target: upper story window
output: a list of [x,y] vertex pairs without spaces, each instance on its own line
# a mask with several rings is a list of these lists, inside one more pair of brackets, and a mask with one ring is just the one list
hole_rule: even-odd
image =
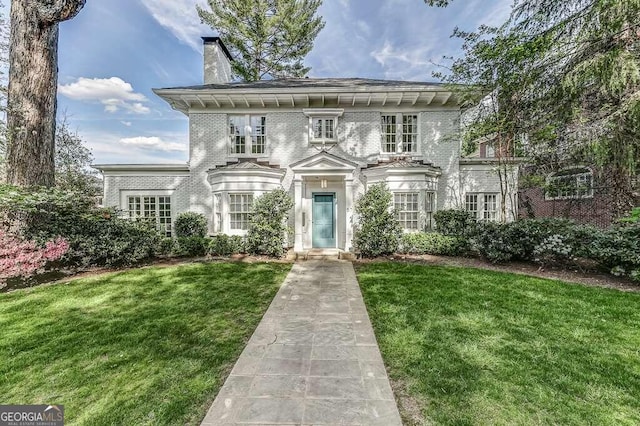
[[335,140],[336,126],[337,120],[333,118],[313,118],[312,120],[313,136],[312,140],[324,140],[331,141]]
[[589,198],[593,197],[593,174],[590,169],[581,167],[570,169],[555,173],[547,178],[547,186],[545,196],[546,200],[567,199],[574,199]]
[[344,110],[342,109],[318,108],[320,109],[304,109],[303,112],[309,119],[309,139],[310,143],[318,143],[322,144],[331,143],[338,143],[338,137],[337,131],[338,125],[338,120],[342,115]]
[[418,114],[405,114],[399,113],[397,114],[381,114],[382,153],[418,153]]
[[229,115],[229,133],[231,148],[231,153],[240,156],[248,156],[265,154],[266,150],[266,116],[238,115]]

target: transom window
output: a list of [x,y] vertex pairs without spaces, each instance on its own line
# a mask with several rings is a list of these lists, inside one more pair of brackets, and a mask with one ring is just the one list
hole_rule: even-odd
[[249,226],[250,211],[253,201],[253,194],[240,193],[238,194],[229,194],[229,222],[231,230],[248,230]]
[[593,174],[589,169],[583,168],[578,168],[556,173],[548,178],[547,183],[547,188],[545,196],[547,200],[560,199],[572,199],[589,198],[593,197]]
[[241,155],[247,155],[264,154],[266,151],[266,116],[234,115],[229,115],[229,134],[232,154]]
[[419,193],[394,193],[394,206],[399,224],[405,229],[410,230],[418,230],[419,203],[418,201]]
[[399,114],[385,114],[381,115],[382,152],[387,153],[413,153],[418,152],[418,114]]
[[128,212],[130,218],[149,218],[154,219],[159,230],[167,236],[171,236],[172,232],[171,207],[171,196],[129,196],[127,200],[128,204]]
[[498,194],[492,193],[467,193],[465,196],[465,210],[471,212],[477,220],[486,221],[498,221]]

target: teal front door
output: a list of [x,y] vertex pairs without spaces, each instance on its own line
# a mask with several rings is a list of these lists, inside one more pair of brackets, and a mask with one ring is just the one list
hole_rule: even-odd
[[334,208],[335,194],[313,194],[312,221],[312,242],[313,248],[336,248],[335,229],[335,217]]

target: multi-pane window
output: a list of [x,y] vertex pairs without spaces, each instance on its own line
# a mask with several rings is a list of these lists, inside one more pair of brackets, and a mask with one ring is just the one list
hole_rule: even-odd
[[336,122],[335,118],[312,118],[312,135],[314,140],[333,140],[336,138],[335,133],[335,128]]
[[132,196],[128,197],[128,207],[129,217],[133,218],[142,216],[141,215],[141,197],[139,196]]
[[254,154],[265,154],[266,138],[266,116],[251,116],[251,133],[252,143],[251,152]]
[[171,212],[171,202],[169,196],[157,196],[158,204],[158,222],[160,230],[165,233],[166,236],[171,236],[172,229]]
[[435,198],[435,192],[425,192],[425,229],[429,230],[433,228],[433,214],[435,206],[434,204]]
[[171,200],[170,196],[129,196],[127,201],[129,217],[134,218],[145,218],[155,221],[159,230],[167,236],[171,236],[172,230]]
[[593,196],[593,176],[590,170],[583,168],[566,172],[549,177],[546,195],[546,199],[570,199],[589,198]]
[[231,152],[234,154],[246,154],[246,125],[244,116],[229,116],[229,132],[231,143]]
[[386,153],[393,153],[397,152],[412,153],[418,151],[418,115],[414,114],[382,114],[381,119],[382,151]]
[[256,154],[264,154],[266,150],[266,116],[229,115],[229,133],[231,149],[231,153],[239,155]]
[[382,115],[381,119],[382,133],[382,146],[383,152],[396,152],[397,148],[397,132],[396,115]]
[[248,194],[240,193],[238,194],[229,194],[229,222],[231,230],[248,230],[249,226],[249,219],[251,207],[253,200],[253,194]]
[[214,220],[214,232],[217,233],[222,231],[222,214],[221,207],[222,209],[221,202],[221,193],[215,193],[213,196]]
[[497,221],[497,194],[484,194],[483,207],[483,221]]
[[419,193],[394,193],[394,206],[399,224],[405,229],[414,230],[418,229],[419,205],[418,199],[419,197]]
[[465,197],[465,210],[472,213],[476,218],[478,214],[478,194],[466,194]]
[[482,194],[474,193],[469,193],[465,195],[465,210],[471,212],[476,219],[484,221],[494,221],[498,220],[498,195],[494,193],[486,193]]
[[403,122],[402,127],[402,139],[403,143],[402,150],[404,152],[417,152],[418,130],[418,119],[417,115],[402,115]]

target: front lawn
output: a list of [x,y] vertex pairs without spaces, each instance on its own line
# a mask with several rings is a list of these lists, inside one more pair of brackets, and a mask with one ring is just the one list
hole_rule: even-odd
[[66,424],[107,425],[154,425],[199,424],[233,364],[258,323],[291,266],[278,264],[205,263],[168,267],[144,268],[0,295],[0,404],[64,404]]
[[640,423],[640,293],[628,293],[498,272],[464,268],[414,265],[398,263],[371,263],[357,265],[358,278],[385,362],[400,397],[404,419],[408,424],[423,423],[470,425],[591,424],[614,425]]

